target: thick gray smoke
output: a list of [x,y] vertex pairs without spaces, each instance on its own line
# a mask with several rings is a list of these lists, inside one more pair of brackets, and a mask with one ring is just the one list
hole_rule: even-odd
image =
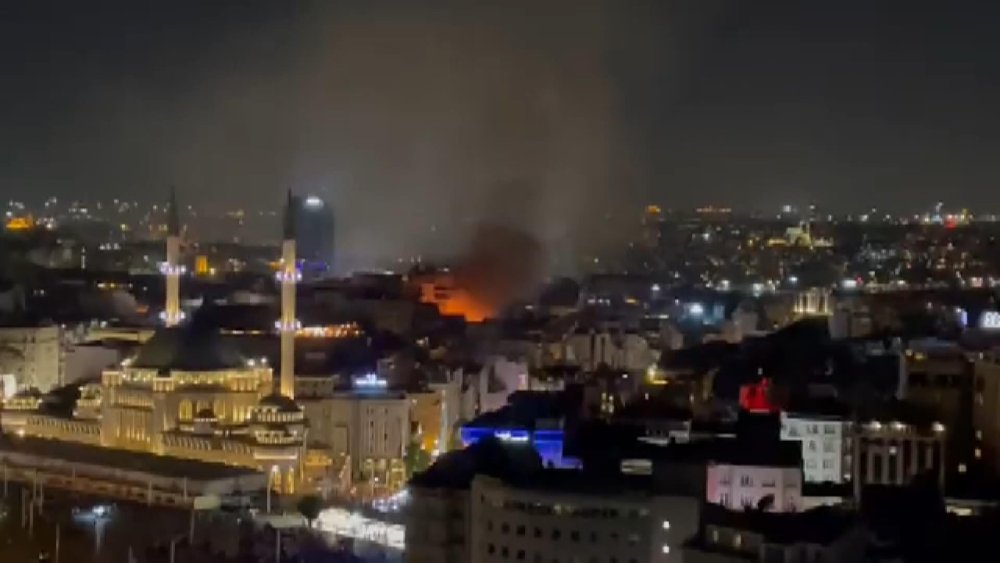
[[629,131],[627,123],[646,120],[620,90],[649,91],[642,105],[655,108],[674,87],[643,83],[643,77],[671,74],[681,56],[676,44],[712,18],[685,16],[682,2],[556,1],[442,2],[185,2],[138,6],[123,2],[98,2],[77,13],[65,9],[12,16],[5,52],[25,52],[24,42],[42,33],[49,39],[16,64],[14,93],[0,94],[24,107],[6,107],[9,138],[18,140],[19,153],[0,172],[6,184],[55,193],[152,200],[174,183],[182,200],[221,205],[278,206],[285,188],[324,195],[336,210],[338,267],[343,270],[415,256],[438,259],[460,254],[480,222],[500,223],[530,234],[545,246],[550,270],[572,270],[579,255],[597,242],[612,244],[627,234],[651,185],[637,161],[651,156],[642,136]]

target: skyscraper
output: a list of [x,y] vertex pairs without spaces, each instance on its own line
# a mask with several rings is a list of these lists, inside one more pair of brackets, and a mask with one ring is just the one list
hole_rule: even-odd
[[334,217],[332,207],[315,195],[311,195],[304,197],[294,197],[296,212],[296,230],[295,237],[297,245],[298,257],[302,264],[303,275],[308,278],[316,278],[323,277],[333,269],[334,239]]

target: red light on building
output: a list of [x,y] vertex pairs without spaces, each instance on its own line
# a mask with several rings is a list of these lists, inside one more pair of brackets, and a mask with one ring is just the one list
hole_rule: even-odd
[[777,413],[780,409],[772,399],[772,389],[770,380],[765,378],[759,382],[744,385],[740,387],[739,400],[741,408],[749,412],[758,413]]

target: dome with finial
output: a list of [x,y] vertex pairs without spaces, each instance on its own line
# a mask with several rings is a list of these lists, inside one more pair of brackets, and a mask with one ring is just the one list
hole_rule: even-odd
[[205,321],[200,309],[188,324],[159,329],[139,350],[130,367],[140,369],[152,369],[162,373],[172,371],[217,371],[244,368],[247,362],[234,345],[223,338],[215,328]]
[[273,393],[263,397],[259,402],[260,407],[270,410],[274,410],[281,413],[298,413],[302,412],[301,407],[292,399],[278,393]]

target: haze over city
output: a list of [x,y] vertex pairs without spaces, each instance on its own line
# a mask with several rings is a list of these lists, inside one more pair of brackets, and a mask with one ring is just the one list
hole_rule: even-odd
[[[956,207],[988,208],[999,176],[987,157],[998,149],[998,113],[992,109],[1000,77],[992,25],[999,8],[991,3],[943,3],[932,7],[853,1],[820,6],[798,2],[707,2],[429,2],[244,2],[98,3],[34,2],[6,5],[0,25],[4,87],[0,93],[0,185],[10,198],[124,198],[157,201],[174,184],[184,202],[274,208],[286,187],[326,197],[337,211],[337,238],[361,266],[369,256],[454,254],[481,221],[501,222],[525,229],[558,255],[607,244],[635,217],[636,206],[649,202],[680,208],[711,204],[762,210],[786,203],[815,204],[835,212],[874,207],[912,213],[946,196]],[[592,228],[607,213],[612,221]]]
[[0,563],[909,563],[994,560],[1000,516],[1000,195],[994,154],[1000,149],[1000,3],[734,0],[92,0],[36,0],[0,5]]

